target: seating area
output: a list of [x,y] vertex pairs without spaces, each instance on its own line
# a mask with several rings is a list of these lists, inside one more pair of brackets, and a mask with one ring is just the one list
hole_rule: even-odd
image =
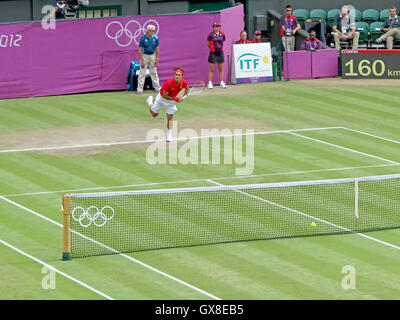
[[[384,49],[386,47],[385,42],[377,44],[376,39],[380,37],[383,33],[380,29],[383,23],[389,16],[389,9],[386,8],[381,10],[373,9],[366,9],[362,11],[357,9],[351,10],[350,13],[355,17],[356,25],[356,30],[360,33],[359,42],[359,48],[374,49],[380,48]],[[300,8],[294,10],[293,13],[297,18],[300,25],[304,28],[304,24],[308,22],[326,22],[326,32],[329,34],[334,23],[336,16],[340,14],[340,9],[337,8],[328,10],[320,9],[313,9],[309,10]],[[349,41],[344,41],[341,45],[345,48],[350,48],[350,44]],[[395,48],[400,48],[400,40],[395,40],[394,45]],[[329,45],[334,46],[334,43],[326,43]]]

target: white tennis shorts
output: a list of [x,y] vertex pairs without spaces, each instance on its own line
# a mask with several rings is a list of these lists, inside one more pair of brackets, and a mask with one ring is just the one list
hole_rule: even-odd
[[160,113],[161,109],[166,109],[166,113],[169,114],[174,114],[177,110],[177,108],[174,100],[168,100],[162,97],[161,97],[160,93],[156,95],[155,101],[153,107],[150,109],[155,113]]

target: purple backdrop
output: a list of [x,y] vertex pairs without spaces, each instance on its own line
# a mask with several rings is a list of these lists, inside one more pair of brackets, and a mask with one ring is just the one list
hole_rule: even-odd
[[[131,60],[138,60],[137,45],[148,23],[156,25],[156,32],[160,39],[160,56],[158,71],[162,83],[173,75],[172,66],[181,65],[185,70],[185,78],[191,83],[198,79],[207,80],[208,70],[207,58],[209,51],[206,45],[207,34],[212,31],[211,24],[219,20],[222,24],[221,30],[226,33],[225,53],[226,61],[231,56],[232,44],[238,38],[243,26],[243,4],[211,14],[190,14],[158,16],[134,16],[130,17],[56,21],[56,29],[43,29],[41,22],[19,23],[0,25],[0,98],[11,98],[41,96],[105,90],[121,90],[126,89],[127,76]],[[224,63],[225,82],[228,78],[228,63]],[[217,71],[214,73],[214,81],[218,81]]]
[[304,51],[283,52],[283,73],[284,79],[286,79],[289,71],[289,78],[292,79],[317,78],[324,77],[334,77],[338,75],[338,64],[337,49],[322,49],[324,50],[310,51]]
[[323,50],[319,50],[315,52],[312,52],[312,78],[327,77],[334,77],[338,76],[338,53],[336,49],[325,49]]
[[289,75],[289,79],[311,78],[311,53],[308,51],[295,51],[289,52],[283,51],[283,79],[287,79]]

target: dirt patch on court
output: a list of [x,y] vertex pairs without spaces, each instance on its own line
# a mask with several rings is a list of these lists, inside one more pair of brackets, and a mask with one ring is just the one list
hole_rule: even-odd
[[[148,132],[152,129],[160,129],[165,132],[166,126],[165,116],[160,117],[151,122],[142,123],[122,124],[109,125],[92,127],[79,127],[55,129],[49,129],[35,130],[10,134],[0,134],[0,144],[2,150],[40,149],[39,151],[51,154],[75,156],[82,155],[89,155],[112,152],[117,148],[133,148],[143,150],[147,149],[149,142],[146,142]],[[201,129],[229,129],[233,132],[234,129],[242,129],[244,133],[246,129],[253,129],[256,131],[266,131],[273,130],[264,123],[255,121],[237,118],[230,118],[222,120],[212,119],[208,120],[203,118],[199,119],[194,118],[190,120],[177,120],[177,126],[178,132],[184,129],[194,129],[199,137],[201,134]]]

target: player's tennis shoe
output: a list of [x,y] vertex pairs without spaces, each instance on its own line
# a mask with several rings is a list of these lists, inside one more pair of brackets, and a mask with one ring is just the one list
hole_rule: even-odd
[[227,85],[223,82],[225,81],[221,81],[220,84],[221,87],[223,88],[227,88]]
[[168,131],[166,136],[166,140],[167,142],[171,142],[172,140],[172,136],[171,132]]
[[213,89],[213,85],[211,81],[209,81],[208,84],[207,88],[209,89]]
[[149,107],[152,105],[153,105],[153,96],[150,96],[146,98],[146,102]]

